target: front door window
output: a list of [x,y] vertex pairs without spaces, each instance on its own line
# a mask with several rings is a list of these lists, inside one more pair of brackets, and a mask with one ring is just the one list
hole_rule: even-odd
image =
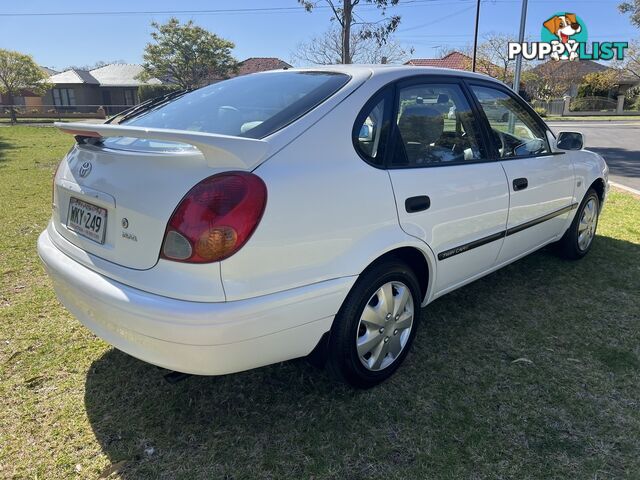
[[524,157],[549,153],[549,149],[544,130],[522,104],[513,97],[502,91],[494,88],[475,85],[471,87],[482,108],[490,125],[494,139],[498,147],[500,158]]

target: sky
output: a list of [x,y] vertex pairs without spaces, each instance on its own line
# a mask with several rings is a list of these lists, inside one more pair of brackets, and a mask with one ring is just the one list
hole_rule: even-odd
[[[24,0],[20,2],[5,1],[0,9],[0,48],[15,50],[32,55],[38,64],[59,70],[70,65],[92,65],[99,61],[123,61],[127,63],[141,63],[144,45],[150,40],[151,21],[163,22],[174,15],[182,21],[191,20],[214,33],[235,43],[234,56],[239,60],[251,57],[277,57],[290,62],[296,46],[316,34],[322,33],[331,26],[330,12],[326,7],[307,14],[296,0],[141,0],[113,0],[98,2],[78,1]],[[388,10],[389,14],[401,15],[401,23],[394,37],[406,48],[414,47],[413,58],[437,57],[441,49],[464,48],[472,43],[476,4],[476,0],[400,0],[399,5]],[[629,19],[617,11],[618,0],[529,0],[526,35],[539,41],[542,22],[559,11],[576,13],[586,23],[590,41],[627,41],[640,37],[640,30],[630,24]],[[480,17],[480,35],[496,32],[518,36],[522,0],[482,0]],[[356,11],[361,19],[380,20],[380,13],[362,0]],[[219,10],[203,14],[193,10]]]

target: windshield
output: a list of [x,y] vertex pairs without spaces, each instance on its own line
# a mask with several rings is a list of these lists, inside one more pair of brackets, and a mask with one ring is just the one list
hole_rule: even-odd
[[242,76],[210,85],[190,93],[123,123],[134,126],[185,130],[257,138],[265,137],[300,117],[326,99],[347,83],[349,77],[343,74],[327,72],[283,72]]

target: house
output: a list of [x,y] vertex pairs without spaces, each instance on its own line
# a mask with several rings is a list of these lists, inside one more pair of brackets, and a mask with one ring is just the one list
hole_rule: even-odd
[[441,58],[425,58],[409,59],[404,65],[423,66],[454,69],[461,70],[466,70],[470,69],[473,60],[468,56],[460,52],[454,51]]
[[[114,114],[138,103],[138,87],[142,85],[160,85],[164,82],[154,78],[144,82],[137,78],[143,70],[142,66],[137,64],[120,64],[114,63],[88,71],[86,70],[71,69],[52,75],[49,80],[55,86],[43,97],[43,104],[53,111],[65,112],[95,113],[99,107],[103,107],[106,114]],[[236,75],[241,75],[277,69],[292,68],[289,64],[277,58],[271,57],[251,57],[239,63],[239,68]]]
[[[470,71],[472,66],[472,57],[458,51],[454,51],[441,58],[418,58],[408,60],[405,65],[423,66],[461,70],[465,70]],[[503,72],[498,66],[483,60],[479,60],[476,66],[476,72],[483,73],[498,79],[503,80]]]
[[249,74],[282,69],[294,68],[290,64],[276,57],[250,57],[238,63],[238,70],[234,73],[226,77],[215,76],[209,79],[209,83],[215,83],[226,79]]
[[51,76],[56,74],[59,73],[59,72],[55,70],[48,67],[43,66],[39,66],[39,67],[47,76],[51,77]]
[[[567,85],[566,91],[562,94],[568,95],[574,98],[577,96],[579,87],[584,77],[592,73],[604,72],[612,69],[606,65],[590,60],[582,60],[570,62],[566,61],[557,61],[551,60],[534,67],[531,71],[542,77],[548,78],[552,77],[557,81],[564,81]],[[624,94],[627,90],[639,85],[640,79],[636,76],[617,69],[617,79],[615,87],[611,89],[609,94],[611,98],[616,98],[617,95]]]
[[56,111],[90,113],[95,113],[98,108],[103,106],[108,114],[116,113],[138,103],[138,87],[142,85],[161,85],[161,81],[157,79],[142,81],[137,78],[143,69],[141,65],[133,64],[117,64],[113,63],[89,71],[85,70],[71,69],[51,76],[49,80],[54,86],[43,98],[43,103]]
[[537,65],[530,71],[544,78],[553,78],[556,83],[566,84],[566,90],[563,94],[573,97],[577,96],[579,86],[585,76],[590,74],[604,71],[610,69],[604,65],[590,60],[568,61],[562,61],[551,60]]
[[292,68],[292,65],[289,64],[278,58],[272,57],[251,57],[239,63],[237,76],[266,71]]

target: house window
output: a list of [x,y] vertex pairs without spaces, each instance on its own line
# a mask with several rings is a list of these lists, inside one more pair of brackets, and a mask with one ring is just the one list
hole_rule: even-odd
[[74,106],[76,105],[74,89],[70,88],[53,88],[53,98],[55,106],[65,107]]
[[136,98],[135,91],[130,89],[128,89],[124,91],[124,93],[125,105],[129,106],[130,105],[135,105],[136,103]]

